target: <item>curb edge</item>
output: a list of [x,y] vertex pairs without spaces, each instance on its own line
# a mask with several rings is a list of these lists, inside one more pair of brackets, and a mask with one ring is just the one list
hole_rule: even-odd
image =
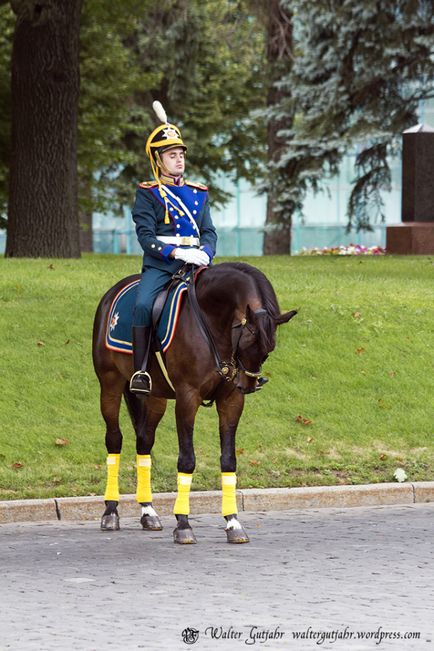
[[[252,489],[237,489],[237,502],[240,511],[258,511],[318,508],[348,508],[362,506],[380,506],[434,502],[434,481],[406,483],[388,483],[357,485],[317,486],[311,487]],[[103,510],[103,496],[83,496],[43,499],[0,501],[0,524],[26,522],[33,522],[67,520],[99,520]],[[192,513],[220,513],[221,491],[192,491],[191,496]],[[154,493],[154,504],[161,515],[171,515],[176,493]],[[120,501],[120,508],[124,517],[135,517],[138,513],[138,506],[134,495],[122,495]]]

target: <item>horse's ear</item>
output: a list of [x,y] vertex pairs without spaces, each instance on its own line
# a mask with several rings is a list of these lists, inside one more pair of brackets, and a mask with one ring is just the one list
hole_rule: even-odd
[[278,317],[275,320],[277,325],[280,325],[286,323],[291,319],[297,314],[297,310],[292,310],[290,311],[282,314]]

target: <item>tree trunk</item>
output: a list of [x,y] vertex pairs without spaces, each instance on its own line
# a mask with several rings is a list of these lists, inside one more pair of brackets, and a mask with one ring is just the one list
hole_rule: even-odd
[[[271,79],[266,106],[271,107],[277,104],[282,96],[282,92],[274,85],[284,71],[287,71],[292,49],[292,14],[281,6],[280,0],[270,0],[266,2],[267,20],[267,60]],[[269,186],[263,247],[264,255],[279,254],[290,254],[291,240],[291,215],[285,217],[283,222],[281,215],[275,213],[273,200],[276,191],[271,180]],[[276,133],[284,124],[274,119],[269,119],[267,129],[267,153],[269,165],[278,159],[281,145]]]
[[79,87],[79,36],[81,0],[48,0],[43,3],[32,0],[14,0],[13,7],[17,14],[12,57],[12,143],[8,230],[6,255],[10,257],[80,257],[79,224],[77,202],[77,169],[76,152]]

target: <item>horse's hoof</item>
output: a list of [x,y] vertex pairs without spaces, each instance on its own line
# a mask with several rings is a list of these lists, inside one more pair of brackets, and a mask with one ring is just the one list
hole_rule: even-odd
[[174,542],[180,544],[196,544],[197,542],[191,527],[180,529],[182,528],[176,527],[173,532]]
[[230,527],[225,529],[227,537],[227,543],[239,544],[246,543],[250,542],[248,535],[242,527],[238,528]]
[[140,521],[142,526],[144,530],[155,531],[160,531],[163,529],[161,521],[157,515],[153,515],[143,514]]
[[103,515],[101,521],[101,530],[108,531],[115,531],[120,529],[120,520],[119,516],[115,513],[110,513],[112,514]]

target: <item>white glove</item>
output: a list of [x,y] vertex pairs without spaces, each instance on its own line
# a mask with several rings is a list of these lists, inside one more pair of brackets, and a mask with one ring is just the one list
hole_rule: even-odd
[[177,248],[174,255],[175,259],[181,260],[187,263],[196,265],[197,266],[209,266],[210,259],[208,255],[205,251],[194,248]]

